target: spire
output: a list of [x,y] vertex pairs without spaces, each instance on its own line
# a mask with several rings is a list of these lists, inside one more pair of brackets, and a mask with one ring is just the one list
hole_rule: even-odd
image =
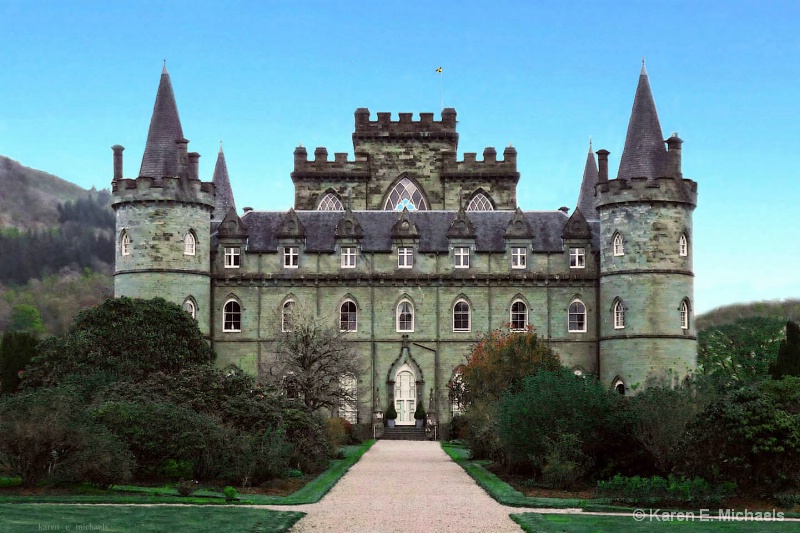
[[642,177],[655,178],[664,175],[666,168],[666,150],[664,144],[664,140],[643,59],[642,67],[637,88],[618,174],[617,178],[626,179],[633,177]]
[[169,74],[164,63],[161,76],[139,175],[144,176],[149,176],[159,179],[165,176],[179,176],[179,145],[175,142],[184,138]]
[[220,147],[213,175],[213,183],[215,187],[215,206],[212,218],[213,221],[218,221],[223,219],[231,208],[236,209],[234,198],[231,187],[225,157],[222,148],[222,143],[220,140]]
[[577,209],[580,210],[587,220],[598,220],[599,218],[596,208],[595,193],[595,186],[598,182],[599,177],[598,170],[592,148],[592,143],[590,138],[589,145],[589,149],[586,162],[577,205]]

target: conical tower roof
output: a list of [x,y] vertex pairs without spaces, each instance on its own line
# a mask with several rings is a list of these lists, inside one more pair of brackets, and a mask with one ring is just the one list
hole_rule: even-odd
[[666,169],[666,152],[663,135],[660,125],[646,70],[643,62],[627,132],[626,140],[619,167],[618,178],[627,179],[634,177],[644,177],[653,178],[663,176]]
[[592,150],[592,144],[590,139],[588,153],[582,180],[577,206],[587,220],[598,220],[599,218],[596,208],[595,191],[595,187],[599,180],[598,169],[594,154]]
[[165,176],[179,176],[178,153],[179,148],[176,141],[184,139],[183,133],[169,74],[164,63],[158,89],[139,175],[152,177],[159,179]]
[[215,187],[215,208],[213,213],[212,220],[217,221],[222,220],[231,208],[236,209],[234,198],[229,180],[229,176],[224,154],[221,143],[213,175],[213,183]]

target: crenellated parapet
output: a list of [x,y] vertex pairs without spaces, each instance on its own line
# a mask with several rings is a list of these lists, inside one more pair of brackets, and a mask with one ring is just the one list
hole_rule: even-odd
[[212,182],[202,182],[198,180],[189,180],[177,177],[164,177],[158,180],[147,176],[134,179],[119,179],[112,182],[112,206],[116,207],[121,204],[145,202],[172,202],[204,205],[210,209],[214,209],[214,186]]
[[457,146],[458,136],[456,129],[456,111],[452,108],[444,108],[441,114],[441,120],[435,121],[433,113],[419,113],[419,120],[413,120],[413,113],[398,113],[398,120],[392,120],[390,112],[379,112],[375,121],[370,120],[370,111],[366,108],[360,108],[355,111],[355,130],[352,136],[354,145],[358,151],[359,140],[411,140],[415,139],[424,141],[437,140],[446,140]]
[[334,160],[329,160],[327,148],[321,147],[316,147],[313,159],[309,160],[306,147],[300,146],[294,150],[294,170],[291,174],[292,179],[323,179],[329,177],[342,177],[346,175],[349,179],[357,180],[362,179],[366,180],[369,176],[369,162],[366,154],[357,152],[354,160],[348,160],[348,153],[334,153]]
[[503,151],[503,159],[498,160],[495,148],[489,147],[484,149],[482,161],[477,160],[477,153],[471,152],[465,152],[463,161],[457,161],[456,151],[443,152],[442,179],[462,179],[466,177],[482,177],[487,178],[496,177],[518,179],[520,175],[517,169],[517,150],[510,146]]
[[597,200],[597,208],[618,204],[637,202],[660,202],[686,204],[695,207],[697,203],[697,184],[694,180],[671,177],[663,177],[652,179],[642,177],[640,178],[618,179],[601,182],[596,186],[595,193]]

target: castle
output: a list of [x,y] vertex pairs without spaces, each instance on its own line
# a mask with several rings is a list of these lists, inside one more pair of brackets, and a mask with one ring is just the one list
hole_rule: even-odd
[[221,146],[211,182],[200,181],[196,153],[188,152],[167,67],[162,72],[139,176],[133,180],[122,177],[122,146],[114,146],[113,200],[118,238],[115,269],[115,296],[162,297],[182,305],[195,318],[217,352],[219,365],[234,364],[256,375],[268,366],[277,335],[289,328],[296,305],[308,309],[345,331],[365,371],[350,381],[359,396],[355,405],[343,405],[340,414],[366,425],[376,412],[395,404],[399,425],[412,424],[417,401],[434,410],[445,423],[458,408],[448,394],[478,335],[497,328],[534,329],[576,373],[595,373],[604,384],[626,395],[642,387],[650,376],[684,377],[696,367],[696,334],[693,321],[692,212],[696,205],[697,183],[681,176],[681,140],[675,133],[664,142],[647,74],[642,65],[617,178],[609,180],[608,151],[589,149],[576,210],[522,211],[516,203],[517,151],[509,145],[499,160],[495,148],[485,148],[482,162],[472,152],[457,160],[456,110],[444,108],[439,121],[430,113],[400,113],[397,122],[384,112],[373,121],[367,108],[355,110],[354,157],[317,148],[311,160],[302,145],[294,151],[294,207],[287,212],[237,211]]

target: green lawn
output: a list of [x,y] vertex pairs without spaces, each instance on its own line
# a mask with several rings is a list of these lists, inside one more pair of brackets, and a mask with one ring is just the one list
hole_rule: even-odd
[[259,532],[285,532],[306,513],[276,511],[238,507],[159,506],[155,507],[133,506],[102,506],[27,504],[0,504],[0,529],[5,533],[44,531],[162,532],[183,531],[217,533],[225,531]]
[[531,533],[620,533],[650,533],[662,531],[677,532],[691,531],[696,532],[727,533],[795,533],[800,531],[800,522],[753,522],[713,521],[701,522],[698,515],[694,521],[657,521],[648,517],[641,521],[636,521],[631,514],[616,516],[574,515],[564,515],[529,513],[511,514],[512,519],[523,527],[524,531]]

